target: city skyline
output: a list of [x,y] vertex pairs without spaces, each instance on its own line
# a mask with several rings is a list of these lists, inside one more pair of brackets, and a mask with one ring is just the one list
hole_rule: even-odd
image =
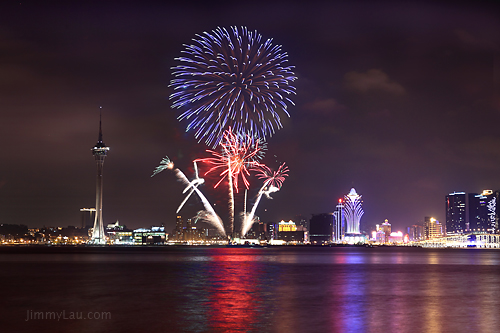
[[[333,212],[340,198],[354,186],[363,196],[363,225],[371,226],[388,219],[396,230],[422,222],[427,215],[446,222],[443,198],[452,192],[481,193],[483,189],[499,190],[500,138],[494,124],[500,120],[499,80],[500,76],[500,20],[496,14],[498,6],[491,3],[450,5],[444,3],[395,5],[391,2],[350,4],[346,3],[305,5],[292,2],[286,5],[270,3],[265,7],[233,5],[137,4],[45,5],[9,2],[1,4],[0,47],[4,50],[0,67],[0,103],[3,127],[0,136],[5,145],[4,159],[0,165],[0,223],[25,224],[31,227],[80,224],[80,208],[93,206],[95,201],[95,162],[88,157],[88,146],[94,141],[98,106],[102,105],[107,141],[113,148],[113,158],[106,161],[106,185],[104,189],[104,224],[119,222],[131,227],[165,224],[170,231],[175,226],[176,210],[183,198],[183,187],[173,174],[164,173],[151,180],[150,174],[163,156],[168,155],[190,180],[194,177],[192,160],[205,157],[207,146],[197,142],[177,119],[178,113],[171,108],[169,83],[176,58],[195,35],[221,27],[244,25],[283,46],[298,78],[295,106],[289,108],[290,118],[282,117],[283,127],[269,139],[265,162],[274,168],[284,161],[291,171],[281,190],[270,200],[262,200],[256,214],[265,222],[293,219],[298,213],[309,219],[312,214]],[[208,185],[201,189],[217,207],[225,205],[227,193],[211,189]],[[202,205],[193,195],[179,214],[186,218],[193,217]]]

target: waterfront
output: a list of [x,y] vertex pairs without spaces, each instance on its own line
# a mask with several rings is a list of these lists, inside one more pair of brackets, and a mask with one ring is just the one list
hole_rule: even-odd
[[[38,248],[0,248],[2,299],[6,305],[1,316],[5,331],[54,331],[107,332],[111,331],[196,332],[458,332],[466,331],[487,332],[496,331],[500,324],[500,250],[455,250],[390,247],[371,248],[357,247],[319,247],[219,248],[187,247],[105,248],[42,247]],[[110,313],[111,318],[95,320],[61,319],[33,319],[34,312],[97,313]]]

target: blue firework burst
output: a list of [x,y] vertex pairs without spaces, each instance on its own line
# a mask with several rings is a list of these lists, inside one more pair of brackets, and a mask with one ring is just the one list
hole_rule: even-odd
[[205,32],[193,39],[193,45],[184,45],[183,56],[176,58],[181,64],[172,68],[174,77],[170,85],[175,90],[170,96],[173,108],[182,110],[178,120],[187,122],[186,131],[195,130],[195,137],[200,141],[204,139],[206,144],[215,147],[221,140],[226,129],[231,128],[235,132],[259,137],[265,140],[267,135],[271,136],[278,129],[282,127],[280,115],[289,116],[288,105],[293,105],[290,95],[295,94],[295,88],[292,84],[297,78],[293,72],[293,66],[286,66],[287,54],[281,50],[281,45],[273,45],[271,39],[264,41],[261,35],[244,27],[232,27],[228,30],[220,27],[210,32]]

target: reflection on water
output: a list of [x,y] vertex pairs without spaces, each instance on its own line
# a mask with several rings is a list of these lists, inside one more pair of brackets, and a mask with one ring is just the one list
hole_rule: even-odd
[[260,292],[259,288],[260,274],[260,270],[258,266],[258,262],[254,261],[252,256],[242,255],[241,259],[238,255],[232,254],[226,255],[224,249],[214,249],[209,252],[210,260],[206,276],[208,289],[208,324],[209,328],[214,330],[237,331],[243,327],[247,328],[251,328],[256,321],[259,308],[258,304]]
[[[329,248],[285,247],[256,249],[240,248],[148,248],[59,251],[36,253],[28,251],[0,252],[1,271],[0,282],[2,297],[9,305],[1,314],[6,331],[73,331],[116,332],[132,330],[158,332],[406,332],[492,332],[500,326],[500,250],[436,250],[393,248],[366,249],[362,248]],[[106,321],[25,321],[28,310],[37,311],[110,311],[113,319]]]

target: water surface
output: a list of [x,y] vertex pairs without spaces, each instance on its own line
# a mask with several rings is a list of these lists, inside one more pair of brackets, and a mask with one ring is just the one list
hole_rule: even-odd
[[[223,248],[197,247],[160,247],[152,248],[0,248],[0,288],[3,307],[1,318],[4,325],[2,331],[108,332],[137,331],[162,332],[466,332],[495,332],[500,328],[500,250],[451,250],[385,247],[379,248],[342,247],[338,248],[319,247]],[[33,319],[33,313],[62,312],[68,317],[70,313],[110,313],[111,319]]]

